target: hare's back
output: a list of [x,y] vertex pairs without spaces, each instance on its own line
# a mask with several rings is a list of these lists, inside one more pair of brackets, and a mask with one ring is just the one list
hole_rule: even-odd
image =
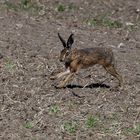
[[106,63],[111,64],[115,65],[114,64],[114,56],[112,50],[110,48],[96,47],[94,48],[90,48],[80,49],[79,52],[81,56],[82,57],[86,58],[92,61],[94,60],[96,63],[100,63],[101,62],[105,64],[105,63],[108,64]]
[[96,48],[90,48],[80,49],[79,52],[81,55],[91,56],[95,56],[94,55],[96,56],[103,57],[109,57],[113,55],[112,49],[108,48],[98,47],[94,47]]

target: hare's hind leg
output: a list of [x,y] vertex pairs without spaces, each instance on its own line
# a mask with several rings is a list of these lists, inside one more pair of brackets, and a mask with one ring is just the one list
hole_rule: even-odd
[[119,86],[122,86],[123,82],[122,77],[119,75],[114,67],[115,66],[110,65],[108,66],[104,66],[104,67],[108,73],[109,73],[113,76],[117,78],[119,82]]
[[52,76],[49,78],[52,80],[57,79],[69,74],[70,72],[70,70],[68,68],[66,71],[56,74],[58,75]]
[[73,79],[74,73],[70,73],[65,79],[65,80],[60,82],[60,84],[56,87],[59,88],[63,88],[66,84],[67,82]]

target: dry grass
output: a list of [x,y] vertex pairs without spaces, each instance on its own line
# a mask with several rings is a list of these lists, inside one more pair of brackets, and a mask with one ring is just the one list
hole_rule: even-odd
[[[129,0],[127,2],[120,0],[116,2],[115,0],[105,1],[89,0],[86,2],[82,1],[68,2],[61,0],[59,4],[57,1],[47,1],[43,1],[37,4],[41,5],[43,11],[33,14],[28,11],[21,10],[18,12],[13,9],[6,7],[1,1],[0,10],[0,28],[1,32],[0,39],[0,53],[4,56],[0,60],[0,133],[0,139],[4,140],[11,139],[25,140],[29,139],[36,140],[46,140],[46,138],[50,140],[106,140],[138,140],[140,136],[140,89],[139,91],[140,76],[139,72],[140,68],[140,52],[139,14],[137,6],[139,1],[133,1]],[[69,86],[64,89],[57,89],[53,86],[59,81],[54,82],[49,79],[51,74],[64,70],[63,64],[60,63],[58,59],[59,52],[62,47],[57,37],[57,32],[61,32],[67,37],[71,31],[75,33],[75,46],[79,48],[99,46],[103,46],[112,47],[117,60],[117,66],[124,79],[124,89],[111,90],[117,81],[106,73],[102,67],[97,66],[81,71],[71,84],[76,86]],[[105,26],[89,26],[85,21],[109,12],[109,17],[122,23],[121,28],[109,28]],[[67,9],[62,12],[55,9],[62,3]],[[102,87],[98,87],[95,83],[102,82],[111,88]],[[83,88],[84,85],[93,85],[88,87]],[[68,8],[72,3],[72,8]],[[133,29],[128,29],[128,26]]]

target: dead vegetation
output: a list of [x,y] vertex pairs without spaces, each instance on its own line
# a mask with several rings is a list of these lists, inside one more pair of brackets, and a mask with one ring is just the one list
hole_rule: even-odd
[[[132,0],[122,1],[108,0],[66,1],[62,0],[58,1],[44,0],[39,1],[25,0],[13,0],[9,1],[1,0],[0,5],[0,53],[2,57],[0,57],[0,139],[5,140],[13,139],[16,140],[78,140],[139,140],[140,136],[140,56],[140,5],[139,0]],[[109,82],[110,77],[106,79],[109,75],[99,66],[92,67],[85,71],[83,70],[72,83],[63,89],[57,89],[54,87],[55,83],[49,79],[51,74],[64,70],[63,64],[58,61],[59,52],[62,47],[57,37],[58,32],[62,33],[67,37],[72,31],[75,35],[75,47],[80,48],[107,46],[113,49],[117,62],[117,67],[124,79],[124,89],[110,90],[116,83],[114,78]],[[98,85],[102,81],[107,87]],[[82,85],[88,85],[84,89]]]

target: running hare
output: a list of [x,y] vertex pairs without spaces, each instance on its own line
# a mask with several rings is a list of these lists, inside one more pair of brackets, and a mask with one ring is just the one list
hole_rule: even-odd
[[123,85],[122,84],[122,78],[117,72],[114,66],[114,56],[112,50],[109,48],[98,47],[81,49],[71,49],[74,42],[73,36],[75,36],[72,34],[70,35],[67,42],[61,37],[59,33],[58,32],[58,36],[63,45],[64,49],[61,51],[60,56],[60,61],[65,63],[66,71],[60,73],[55,76],[50,77],[52,80],[58,78],[62,77],[66,75],[68,76],[62,81],[61,81],[59,85],[57,85],[57,88],[61,88],[65,86],[67,82],[71,80],[74,76],[76,72],[77,72],[81,69],[87,68],[96,64],[99,64],[103,66],[107,72],[111,74],[113,76],[117,78],[119,82],[119,86]]

